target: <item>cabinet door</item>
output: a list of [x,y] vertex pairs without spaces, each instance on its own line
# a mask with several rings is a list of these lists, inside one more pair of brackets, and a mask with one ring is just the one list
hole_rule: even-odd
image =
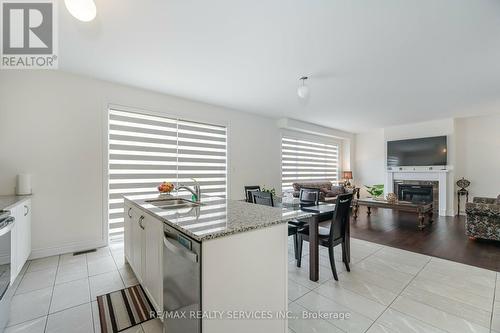
[[144,223],[144,265],[145,280],[144,278],[143,286],[148,294],[153,305],[157,311],[161,311],[163,304],[162,298],[163,296],[163,272],[162,268],[163,240],[163,223],[160,221],[148,215],[145,216]]
[[20,261],[21,268],[27,260],[31,253],[31,215],[32,217],[31,208],[31,200],[28,200],[21,204],[21,211],[22,217],[21,219],[22,223],[20,224],[19,247]]
[[28,258],[31,253],[31,200],[26,200],[26,201],[16,206],[11,209],[11,214],[15,219],[14,226],[11,233],[11,276],[13,281],[22,269]]
[[21,216],[20,211],[18,206],[10,208],[11,214],[15,219],[14,225],[11,231],[11,237],[10,244],[11,248],[10,252],[11,258],[11,283],[13,283],[17,276],[20,271],[20,257],[18,253],[18,249],[19,229],[19,225],[18,221],[21,221]]
[[138,280],[142,283],[144,275],[143,274],[143,245],[144,241],[143,240],[144,214],[134,214],[131,223],[131,259],[132,257],[131,265]]
[[135,212],[133,208],[129,205],[125,205],[124,208],[124,254],[126,259],[129,264],[132,260],[132,255],[131,257],[132,249],[132,229],[133,218],[135,214]]

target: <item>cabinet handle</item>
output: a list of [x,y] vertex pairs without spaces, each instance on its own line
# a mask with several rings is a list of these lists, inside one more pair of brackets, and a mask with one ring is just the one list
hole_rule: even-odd
[[130,212],[132,208],[131,206],[128,210],[128,214],[129,218],[132,218],[132,216]]
[[142,223],[142,222],[144,218],[144,216],[141,216],[138,221],[139,225],[141,228],[142,229],[144,230],[145,228]]
[[25,210],[26,208],[26,213],[25,211],[24,216],[27,216],[29,214],[30,210],[30,208],[26,205],[24,205]]

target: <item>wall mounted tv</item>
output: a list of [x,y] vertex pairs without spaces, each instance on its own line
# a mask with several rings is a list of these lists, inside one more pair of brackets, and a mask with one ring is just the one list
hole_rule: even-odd
[[447,136],[439,136],[437,137],[431,137],[392,141],[387,141],[387,166],[390,167],[415,166],[447,166]]

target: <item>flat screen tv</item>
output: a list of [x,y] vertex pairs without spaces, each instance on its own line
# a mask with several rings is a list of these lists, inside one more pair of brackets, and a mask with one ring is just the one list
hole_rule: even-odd
[[387,141],[387,166],[390,167],[417,166],[447,166],[447,136],[439,136],[437,137],[431,137],[392,141]]

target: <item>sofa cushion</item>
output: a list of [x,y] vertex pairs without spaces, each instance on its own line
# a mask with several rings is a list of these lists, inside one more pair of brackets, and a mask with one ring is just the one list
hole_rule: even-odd
[[325,196],[328,197],[335,197],[339,195],[339,194],[343,194],[345,193],[345,189],[344,186],[340,185],[341,186],[332,186],[331,190],[328,192],[327,192]]
[[497,197],[497,205],[500,205],[500,193]]
[[325,188],[329,191],[332,187],[332,186],[331,182],[327,181],[315,181],[313,182],[296,182],[292,184],[294,191],[299,191],[301,187],[314,188],[319,188],[317,189]]
[[473,199],[473,203],[492,204],[497,204],[497,200],[496,198],[480,197],[474,197]]

